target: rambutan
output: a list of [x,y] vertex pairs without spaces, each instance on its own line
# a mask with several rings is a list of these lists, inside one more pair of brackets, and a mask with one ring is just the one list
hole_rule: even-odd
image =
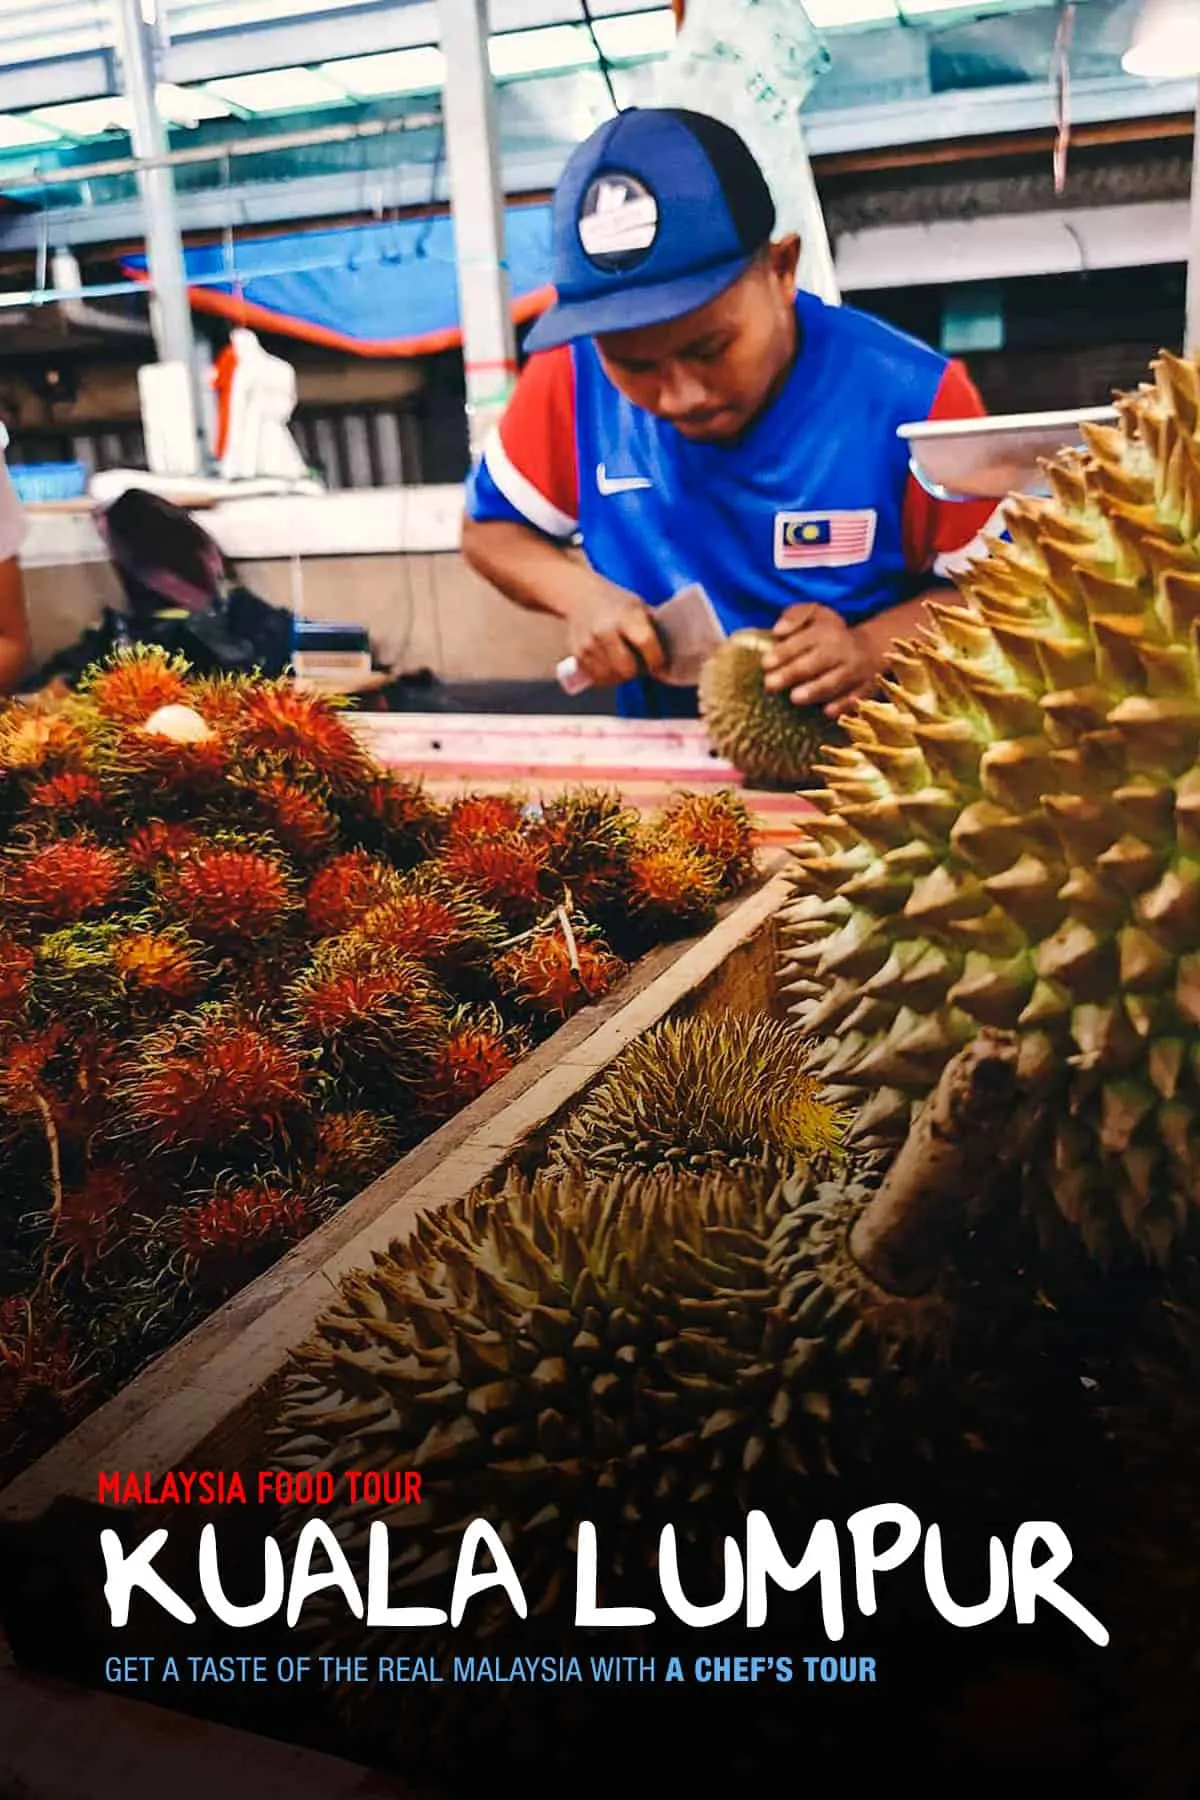
[[242,716],[248,699],[257,685],[257,678],[251,675],[222,673],[195,677],[190,684],[189,701],[218,733],[233,724]]
[[195,827],[182,823],[151,820],[132,831],[126,840],[125,853],[129,861],[139,872],[152,873],[162,865],[174,861],[200,841]]
[[342,821],[344,837],[358,847],[380,854],[396,869],[410,869],[430,856],[444,832],[445,810],[428,794],[422,784],[384,770],[362,786],[338,797],[337,804]]
[[18,1295],[0,1302],[0,1486],[51,1445],[89,1404],[95,1377],[73,1344],[64,1320],[32,1296]]
[[432,1122],[451,1118],[512,1070],[529,1045],[525,1034],[506,1026],[495,1007],[460,1008],[451,1019],[448,1037],[435,1056],[430,1072],[421,1087],[417,1102],[421,1115]]
[[30,977],[34,964],[34,952],[28,947],[5,936],[0,936],[0,1022],[12,1020],[19,1016],[26,997]]
[[298,905],[290,872],[276,859],[258,852],[214,844],[195,848],[180,857],[159,876],[159,891],[166,906],[201,940],[230,949],[235,946],[252,947],[279,930]]
[[714,793],[682,792],[672,797],[653,827],[667,842],[702,853],[719,867],[722,892],[729,896],[741,891],[753,877],[755,870],[755,828],[753,819],[745,803],[733,789],[727,788]]
[[350,929],[374,908],[399,892],[398,873],[380,858],[359,848],[335,857],[318,869],[309,883],[305,901],[306,926],[313,938],[334,937]]
[[28,805],[35,813],[50,817],[66,814],[94,821],[105,809],[105,797],[99,781],[92,773],[81,770],[65,770],[48,776],[36,784],[28,793]]
[[631,857],[625,898],[632,930],[645,936],[675,935],[700,929],[712,923],[722,893],[720,865],[700,851],[667,841],[658,842],[650,835]]
[[276,772],[252,788],[253,797],[267,827],[289,853],[302,862],[312,862],[329,852],[337,839],[338,821],[319,795],[281,773]]
[[445,827],[445,841],[449,844],[478,839],[488,839],[512,834],[521,830],[524,822],[526,803],[524,798],[515,794],[478,792],[461,795],[450,804]]
[[78,1266],[85,1274],[113,1249],[127,1226],[132,1212],[139,1203],[139,1195],[130,1172],[118,1168],[103,1167],[90,1169],[82,1181],[64,1186],[60,1208],[53,1220],[53,1246],[61,1270]]
[[262,1024],[219,1006],[209,1005],[176,1017],[136,1042],[114,1096],[113,1134],[134,1144],[137,1152],[182,1153],[209,1149],[222,1154],[237,1144],[262,1144],[286,1133],[306,1108],[306,1069],[303,1057],[288,1041]]
[[320,1050],[325,1068],[383,1094],[420,1082],[446,1033],[447,1009],[443,995],[425,968],[394,951],[360,940],[340,938],[321,945],[310,967],[288,989],[289,1014],[304,1042]]
[[470,839],[447,845],[438,861],[447,878],[475,892],[482,902],[513,926],[527,923],[545,908],[542,884],[548,853],[546,847],[512,832],[489,840]]
[[13,705],[0,716],[0,768],[30,777],[46,776],[69,769],[84,768],[90,760],[91,748],[87,734],[77,721],[56,710],[44,710],[32,705]]
[[411,882],[362,916],[354,929],[365,939],[390,948],[422,964],[445,983],[458,983],[487,969],[505,940],[506,928],[499,915],[481,903],[470,891],[418,872]]
[[587,914],[612,902],[622,889],[630,856],[639,836],[640,815],[622,802],[618,793],[586,788],[562,794],[544,805],[528,835],[546,850],[546,869],[542,884],[547,895],[557,900],[570,896],[571,903]]
[[12,916],[24,918],[36,925],[65,925],[102,911],[120,897],[129,877],[129,868],[118,851],[102,844],[83,831],[73,835],[40,841],[7,850],[0,865],[0,901]]
[[45,1117],[44,1108],[48,1108],[53,1121],[57,1124],[62,1105],[60,1091],[64,1067],[68,1061],[69,1034],[64,1024],[57,1022],[40,1029],[33,1029],[8,1038],[0,1047],[0,1111],[19,1117],[31,1115]]
[[365,1109],[329,1111],[317,1119],[315,1146],[304,1175],[320,1186],[349,1199],[358,1193],[394,1162],[401,1153],[402,1143],[394,1122],[385,1115]]
[[139,644],[119,647],[104,663],[85,673],[78,685],[78,695],[106,718],[125,725],[139,725],[161,707],[189,703],[189,666],[182,658],[171,655],[159,646]]
[[123,727],[101,745],[100,772],[105,791],[129,818],[192,817],[226,801],[232,761],[230,747],[219,734],[196,742],[180,742],[168,736],[147,733],[135,727]]
[[538,929],[509,949],[496,963],[494,972],[499,987],[525,1009],[545,1019],[562,1019],[603,996],[626,971],[626,967],[599,935],[573,926],[566,931],[560,918]]
[[199,956],[199,946],[191,942],[182,930],[128,931],[114,943],[112,952],[114,965],[125,987],[136,995],[151,997],[175,1004],[183,1004],[194,998],[204,984],[208,974]]
[[281,1183],[259,1180],[219,1190],[196,1202],[176,1208],[162,1220],[163,1234],[175,1243],[181,1256],[183,1277],[212,1300],[225,1299],[270,1266],[281,1254],[307,1236],[319,1219],[321,1210],[311,1197],[305,1197]]
[[332,699],[299,691],[290,678],[256,684],[244,696],[240,711],[227,728],[239,746],[272,754],[290,770],[308,772],[335,790],[360,787],[378,777],[377,767],[349,728]]

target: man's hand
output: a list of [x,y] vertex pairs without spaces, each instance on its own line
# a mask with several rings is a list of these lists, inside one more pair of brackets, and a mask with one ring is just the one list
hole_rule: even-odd
[[765,686],[769,692],[789,691],[789,699],[797,706],[822,704],[826,716],[835,720],[856,699],[872,691],[881,665],[866,635],[850,625],[831,609],[814,603],[800,603],[784,610],[773,628],[775,648],[764,660]]
[[652,611],[638,596],[595,575],[572,599],[566,617],[570,650],[582,671],[595,686],[612,686],[633,679],[640,673],[660,675],[665,666],[664,649],[652,622]]

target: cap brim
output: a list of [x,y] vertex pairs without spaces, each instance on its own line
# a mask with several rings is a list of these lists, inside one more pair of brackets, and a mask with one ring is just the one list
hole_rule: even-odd
[[724,264],[654,286],[630,287],[578,301],[558,301],[535,322],[525,340],[525,348],[531,352],[549,350],[581,338],[624,332],[670,322],[710,303],[736,281],[750,266],[754,256],[746,255]]

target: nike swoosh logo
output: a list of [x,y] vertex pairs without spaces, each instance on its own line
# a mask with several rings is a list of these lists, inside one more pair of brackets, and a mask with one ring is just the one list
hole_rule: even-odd
[[606,466],[603,462],[596,466],[596,480],[598,491],[603,495],[613,495],[631,491],[649,489],[653,485],[650,479],[642,477],[608,477]]

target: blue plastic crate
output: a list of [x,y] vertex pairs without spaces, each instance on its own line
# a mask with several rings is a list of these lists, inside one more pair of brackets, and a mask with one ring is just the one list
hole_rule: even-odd
[[88,490],[89,474],[86,464],[77,462],[9,465],[9,473],[19,498],[25,503],[30,504],[74,499],[86,496]]

